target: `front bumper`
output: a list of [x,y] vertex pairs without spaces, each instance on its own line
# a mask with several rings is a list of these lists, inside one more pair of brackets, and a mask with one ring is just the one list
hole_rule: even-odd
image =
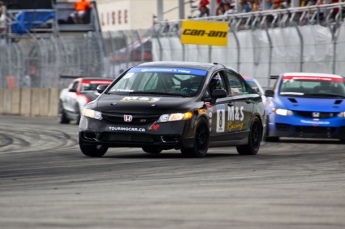
[[320,119],[316,119],[300,117],[295,115],[291,116],[283,116],[272,113],[269,117],[268,123],[269,137],[290,137],[313,138],[321,138],[338,139],[345,140],[345,119],[343,118],[337,117]]
[[110,147],[135,147],[154,146],[162,149],[185,148],[189,148],[193,146],[194,132],[194,128],[192,120],[160,123],[153,123],[141,125],[137,124],[121,124],[111,123],[105,120],[98,120],[82,116],[79,126],[79,144],[88,145],[104,145]]

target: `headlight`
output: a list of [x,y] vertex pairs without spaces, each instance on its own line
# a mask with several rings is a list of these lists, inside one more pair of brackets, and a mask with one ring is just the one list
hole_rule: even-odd
[[345,118],[345,112],[342,112],[338,114],[338,117]]
[[88,117],[96,119],[100,120],[104,119],[102,117],[102,113],[98,111],[95,111],[90,109],[84,108],[82,114],[83,115],[87,117]]
[[193,114],[192,112],[187,112],[185,113],[181,113],[165,114],[161,115],[158,121],[159,122],[178,121],[181,120],[187,120],[191,118],[192,118]]
[[293,115],[293,111],[279,108],[275,109],[277,108],[272,108],[272,111],[279,115],[285,116],[289,116]]

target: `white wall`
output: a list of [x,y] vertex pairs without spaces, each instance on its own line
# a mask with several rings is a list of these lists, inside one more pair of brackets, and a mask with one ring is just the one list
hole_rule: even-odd
[[[99,19],[102,27],[102,31],[115,31],[120,30],[143,29],[147,29],[153,26],[153,15],[157,15],[157,0],[96,0],[97,3]],[[167,11],[173,8],[178,6],[179,2],[178,0],[163,0],[163,11]],[[164,20],[177,20],[179,17],[179,12],[178,7],[170,12],[163,15]],[[185,16],[187,17],[190,13],[190,5],[186,3],[185,8]]]

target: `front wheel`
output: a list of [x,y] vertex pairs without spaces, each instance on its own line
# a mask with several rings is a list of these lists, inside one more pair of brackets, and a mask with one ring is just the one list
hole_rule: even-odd
[[200,157],[198,158],[204,157],[207,153],[209,146],[209,129],[207,121],[204,119],[200,119],[197,125],[196,129],[192,148],[183,148],[181,149],[181,153],[185,156]]
[[147,153],[152,154],[160,154],[162,151],[162,149],[155,147],[142,147],[142,150]]
[[61,124],[68,124],[70,121],[67,117],[66,113],[62,105],[62,102],[60,102],[59,106],[58,121]]
[[248,138],[248,142],[246,145],[238,146],[237,148],[237,152],[241,155],[255,155],[258,153],[260,146],[262,138],[263,131],[261,130],[263,129],[260,121],[258,117],[255,117],[252,119],[250,131]]
[[86,145],[80,144],[80,149],[84,155],[91,157],[101,157],[107,152],[108,148],[107,146],[99,145]]

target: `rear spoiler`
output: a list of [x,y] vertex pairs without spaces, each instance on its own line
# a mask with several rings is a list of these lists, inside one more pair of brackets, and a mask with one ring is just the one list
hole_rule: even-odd
[[82,76],[70,75],[60,75],[60,78],[63,79],[73,79],[82,78]]
[[270,75],[270,79],[278,79],[279,77],[279,75]]

